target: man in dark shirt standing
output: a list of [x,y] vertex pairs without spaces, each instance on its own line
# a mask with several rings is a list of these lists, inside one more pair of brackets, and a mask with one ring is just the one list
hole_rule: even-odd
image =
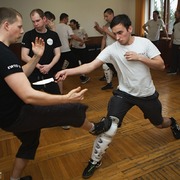
[[[33,72],[29,78],[30,82],[34,82],[43,79],[49,78],[54,76],[57,71],[56,67],[56,63],[59,61],[61,53],[60,49],[61,43],[59,37],[57,33],[46,28],[46,18],[43,11],[40,9],[35,9],[31,11],[30,15],[32,22],[35,28],[25,33],[22,42],[22,53],[21,51],[22,60],[26,62],[27,63],[33,55],[32,47],[31,42],[35,42],[34,41],[36,37],[40,37],[44,39],[45,45],[45,49],[44,53],[39,62],[36,66],[36,68]],[[34,88],[38,90],[42,90],[46,92],[55,94],[59,94],[60,92],[58,84],[52,82],[46,85],[36,86],[33,85],[33,89]]]
[[22,17],[20,13],[11,8],[1,7],[0,10],[0,83],[0,128],[6,131],[11,132],[21,141],[21,144],[16,155],[12,173],[10,180],[32,180],[31,176],[20,177],[29,160],[34,160],[39,143],[39,140],[41,129],[50,127],[61,126],[68,124],[75,127],[81,127],[95,136],[108,130],[111,125],[111,120],[101,121],[98,123],[90,123],[86,118],[86,114],[87,106],[78,102],[84,99],[84,94],[87,90],[79,87],[70,91],[69,93],[64,95],[54,94],[54,95],[39,91],[32,88],[30,83],[27,78],[32,72],[44,53],[45,43],[41,38],[36,38],[32,43],[33,56],[29,59],[28,63],[21,67],[20,62],[16,55],[9,49],[9,45],[16,42],[23,35],[22,21]]

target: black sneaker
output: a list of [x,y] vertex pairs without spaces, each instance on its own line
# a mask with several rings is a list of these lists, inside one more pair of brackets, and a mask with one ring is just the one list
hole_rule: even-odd
[[100,78],[99,81],[106,81],[106,77],[104,76]]
[[180,139],[180,128],[178,124],[177,124],[175,119],[172,117],[170,118],[172,122],[171,127],[171,128],[173,135],[176,139]]
[[88,165],[87,166],[84,170],[82,176],[84,179],[88,179],[89,178],[94,174],[95,170],[101,166],[102,162],[101,161],[97,162],[95,162],[91,159],[90,158]]
[[112,123],[112,119],[110,118],[106,118],[108,117],[104,118],[106,117],[102,118],[100,122],[96,123],[94,123],[94,129],[91,131],[89,132],[93,135],[98,135],[102,133],[107,131],[108,129],[109,131],[109,127],[110,128]]
[[20,180],[32,180],[32,177],[30,176],[23,176],[25,177],[21,177]]
[[87,83],[90,79],[90,77],[84,76],[82,79],[80,76],[81,82],[83,84]]
[[113,89],[112,83],[107,83],[107,85],[105,85],[105,86],[100,89],[102,90]]

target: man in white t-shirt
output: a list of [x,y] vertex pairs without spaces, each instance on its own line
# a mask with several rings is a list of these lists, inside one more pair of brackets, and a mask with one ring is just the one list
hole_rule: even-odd
[[61,68],[63,68],[63,69],[67,67],[74,67],[78,66],[78,62],[77,61],[74,57],[72,53],[70,48],[69,41],[71,39],[73,39],[80,42],[82,44],[84,44],[84,40],[75,35],[71,27],[68,25],[67,24],[69,20],[69,16],[65,13],[62,13],[60,16],[60,22],[56,27],[56,31],[58,34],[62,44],[61,48],[60,46],[61,52],[61,56],[60,60]]
[[135,105],[139,107],[144,114],[144,118],[149,120],[154,126],[160,129],[170,127],[175,138],[180,140],[180,128],[176,122],[175,118],[163,117],[162,114],[162,106],[158,98],[159,95],[154,86],[150,72],[150,69],[160,70],[164,70],[165,67],[164,62],[160,55],[160,52],[154,44],[149,40],[145,38],[140,37],[131,35],[132,31],[132,27],[131,22],[128,16],[124,14],[122,14],[114,17],[110,25],[111,28],[116,37],[117,41],[111,45],[108,46],[98,55],[96,59],[89,63],[78,67],[73,69],[68,69],[61,71],[56,74],[56,78],[59,80],[63,80],[69,75],[73,75],[83,73],[89,73],[99,67],[104,63],[112,63],[114,66],[117,72],[119,83],[118,87],[113,93],[113,95],[109,101],[108,105],[107,114],[104,119],[112,120],[112,123],[110,129],[104,133],[100,134],[95,140],[91,158],[88,165],[85,169],[83,173],[83,178],[88,178],[92,176],[94,172],[101,164],[102,155],[106,152],[106,150],[111,142],[117,131],[118,127],[121,127],[124,117],[129,110]]
[[[112,20],[114,17],[114,12],[111,8],[107,8],[104,12],[104,18],[107,23],[102,27],[101,28],[97,22],[96,21],[95,27],[94,27],[97,31],[103,35],[101,45],[101,52],[105,47],[110,45],[116,41],[115,35],[112,32],[111,27],[110,29],[110,24]],[[113,89],[112,81],[113,75],[116,75],[116,70],[115,70],[113,65],[109,63],[107,64],[103,64],[104,76],[101,78],[100,79],[101,81],[105,79],[107,84],[101,88],[102,90]]]
[[167,73],[170,75],[177,74],[177,72],[180,72],[180,10],[176,10],[175,15],[175,19],[176,19],[173,26],[173,32],[171,36],[170,47],[171,49],[172,47],[172,61],[170,67],[170,68]]
[[150,20],[146,22],[143,26],[143,28],[147,34],[147,38],[151,41],[152,41],[157,47],[159,42],[160,36],[160,32],[162,28],[164,32],[167,38],[168,38],[168,34],[166,30],[164,22],[159,16],[159,12],[157,11],[153,11],[153,19]]
[[[62,46],[60,47],[61,51],[61,56],[59,62],[58,60],[58,64],[59,70],[68,68],[75,67],[79,66],[78,61],[72,52],[70,48],[70,44],[69,43],[70,39],[73,39],[77,41],[82,44],[84,44],[84,40],[75,35],[71,27],[68,25],[67,24],[69,20],[69,18],[68,14],[64,13],[63,12],[60,16],[60,23],[56,25],[56,32],[58,33]],[[63,129],[68,129],[71,127],[67,126],[63,126]]]

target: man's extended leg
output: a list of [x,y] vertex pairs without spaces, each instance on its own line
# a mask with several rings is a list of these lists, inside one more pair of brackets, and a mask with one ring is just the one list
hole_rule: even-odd
[[108,147],[117,131],[119,120],[118,118],[111,116],[107,118],[104,119],[111,119],[112,122],[110,127],[109,130],[99,135],[96,139],[94,143],[93,149],[92,153],[91,158],[88,165],[85,169],[83,173],[83,178],[87,179],[88,178],[92,176],[94,172],[101,164],[102,155],[103,155]]

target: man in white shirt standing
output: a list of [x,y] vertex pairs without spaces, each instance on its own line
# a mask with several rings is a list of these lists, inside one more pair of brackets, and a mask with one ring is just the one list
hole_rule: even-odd
[[176,19],[174,24],[173,27],[173,32],[171,36],[170,47],[171,49],[172,47],[172,56],[173,56],[169,71],[167,73],[170,75],[177,74],[178,71],[180,71],[180,10],[177,10],[175,13],[175,19]]
[[60,16],[60,22],[56,27],[56,31],[58,34],[61,41],[62,45],[60,49],[61,49],[61,56],[60,60],[61,68],[64,69],[67,67],[74,67],[78,66],[78,63],[74,57],[72,52],[71,51],[69,43],[70,38],[80,42],[83,46],[84,42],[84,40],[75,35],[71,27],[68,25],[67,24],[69,20],[69,17],[66,13],[62,13]]
[[164,22],[159,16],[159,12],[157,11],[153,11],[153,19],[150,20],[146,22],[143,26],[143,28],[147,34],[147,38],[157,46],[158,46],[159,41],[160,37],[160,33],[161,29],[162,28],[164,32],[165,33],[167,38],[168,38],[168,34],[166,30]]
[[[79,42],[83,45],[84,44],[84,40],[75,35],[71,27],[68,25],[67,24],[69,20],[69,18],[68,14],[64,13],[63,12],[60,16],[60,23],[56,25],[56,32],[58,33],[62,46],[60,47],[61,51],[61,55],[60,59],[58,63],[59,70],[73,67],[79,66],[78,61],[75,57],[71,51],[69,41],[71,39],[73,39]],[[70,126],[63,126],[63,129],[67,129],[66,130],[70,128]]]

